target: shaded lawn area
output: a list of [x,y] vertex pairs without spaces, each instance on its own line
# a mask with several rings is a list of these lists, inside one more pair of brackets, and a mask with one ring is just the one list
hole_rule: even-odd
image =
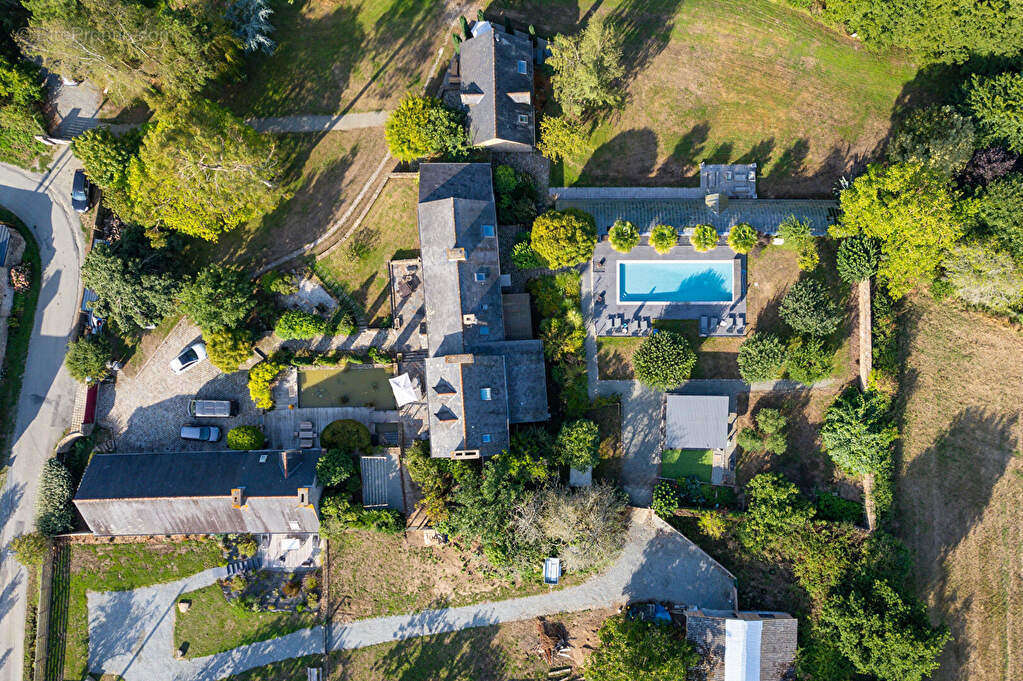
[[[655,328],[677,332],[687,337],[696,353],[697,361],[692,373],[692,378],[700,379],[713,378],[739,378],[736,358],[741,339],[733,338],[699,338],[698,320],[681,320],[655,319],[654,324]],[[635,378],[632,365],[632,358],[644,339],[636,337],[597,337],[599,378],[605,380],[631,380]]]
[[178,600],[191,600],[191,606],[186,614],[175,611],[174,644],[177,649],[184,642],[188,643],[186,657],[199,657],[226,651],[236,647],[283,636],[298,630],[314,626],[319,622],[318,612],[287,613],[279,612],[252,612],[241,607],[233,606],[227,601],[219,584],[212,584],[204,588],[183,594]]
[[387,151],[382,132],[378,128],[320,134],[288,134],[274,135],[282,167],[281,185],[286,195],[274,211],[221,236],[217,243],[196,242],[188,256],[199,262],[235,262],[252,269],[303,246],[324,234],[338,217],[344,213],[378,165]]
[[440,0],[298,0],[292,3],[273,0],[274,15],[269,19],[276,29],[272,36],[279,44],[272,55],[257,53],[247,56],[244,65],[245,77],[222,88],[219,99],[239,115],[264,117],[294,114],[331,114],[350,111],[356,112],[392,108],[406,91],[415,87],[422,88],[440,48],[450,57],[452,46],[449,28],[454,16],[447,15],[447,3]]
[[713,450],[701,450],[685,449],[683,450],[666,450],[662,451],[661,471],[660,476],[677,480],[689,477],[694,477],[701,481],[710,484],[712,479],[711,474],[713,466]]
[[[213,541],[185,541],[157,544],[72,545],[67,608],[66,643],[63,679],[82,679],[87,671],[88,649],[88,617],[86,591],[128,590],[179,579],[225,563],[219,545]],[[55,583],[54,588],[55,600],[62,589]]]
[[594,471],[596,477],[616,485],[620,484],[620,477],[623,453],[621,431],[621,406],[618,402],[590,409],[585,416],[598,425],[600,461]]
[[918,69],[906,58],[896,55],[877,57],[857,42],[780,3],[769,0],[575,0],[504,0],[493,3],[487,11],[504,10],[525,23],[536,23],[538,33],[573,32],[582,15],[605,16],[615,21],[623,38],[628,102],[624,109],[595,122],[590,126],[587,150],[563,163],[563,178],[552,176],[552,184],[609,186],[678,185],[686,178],[695,185],[699,162],[758,162],[761,179],[757,187],[762,196],[828,196],[838,178],[855,164],[877,155],[890,128],[890,117]]
[[390,179],[356,232],[347,240],[320,257],[317,262],[317,271],[330,285],[342,288],[361,308],[367,323],[371,326],[384,326],[391,314],[388,262],[393,259],[418,257],[420,248],[417,219],[418,183],[407,179]]
[[121,371],[131,378],[135,378],[149,359],[159,348],[184,315],[176,311],[162,320],[155,329],[147,332],[136,340],[126,340],[132,344],[127,350],[129,356]]
[[1023,422],[1020,407],[1023,390],[1023,334],[1005,323],[962,308],[952,300],[937,301],[921,293],[908,297],[900,331],[904,356],[900,383],[903,425],[896,494],[897,533],[913,551],[916,567],[913,574],[918,595],[930,606],[933,621],[944,620],[953,635],[932,678],[937,681],[1023,679],[1023,661],[1017,644],[1023,637],[1023,573],[1020,569],[1020,547],[1023,543],[1019,509],[1023,503]]

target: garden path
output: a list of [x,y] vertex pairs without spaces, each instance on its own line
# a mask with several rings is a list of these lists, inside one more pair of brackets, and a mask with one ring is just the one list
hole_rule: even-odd
[[226,568],[215,568],[174,582],[122,592],[89,593],[89,666],[92,671],[119,675],[126,681],[150,681],[156,677],[168,681],[210,681],[285,659],[323,653],[327,642],[331,650],[359,648],[381,643],[568,612],[611,607],[628,601],[657,599],[715,609],[735,608],[734,576],[668,524],[647,511],[633,511],[626,545],[616,563],[585,583],[554,592],[498,602],[356,621],[336,628],[326,637],[323,627],[315,627],[207,657],[180,660],[172,658],[175,603],[180,594],[205,586],[226,575]]

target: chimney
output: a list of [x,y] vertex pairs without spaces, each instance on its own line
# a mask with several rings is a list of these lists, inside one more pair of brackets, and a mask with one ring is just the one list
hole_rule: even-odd
[[298,501],[298,505],[302,507],[310,507],[310,500],[309,488],[302,487],[297,490]]
[[233,508],[240,509],[246,507],[244,493],[244,488],[232,488],[231,493],[232,504]]
[[449,262],[461,262],[466,260],[466,252],[464,248],[451,248],[446,250],[446,257]]

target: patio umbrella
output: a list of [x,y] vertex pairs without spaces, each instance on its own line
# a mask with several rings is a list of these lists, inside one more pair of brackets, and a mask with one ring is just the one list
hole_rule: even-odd
[[404,373],[388,380],[397,404],[400,407],[410,403],[422,401],[422,397],[417,387],[413,385],[412,379],[408,373]]

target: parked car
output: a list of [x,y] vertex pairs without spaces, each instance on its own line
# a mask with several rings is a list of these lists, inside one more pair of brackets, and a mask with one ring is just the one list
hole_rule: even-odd
[[79,169],[74,172],[71,200],[72,206],[75,211],[81,213],[87,212],[92,207],[92,185],[85,174],[84,170]]
[[171,361],[170,366],[172,370],[175,374],[181,374],[207,358],[207,353],[205,344],[201,341],[197,341],[184,349],[181,353]]
[[216,442],[220,440],[221,436],[221,429],[216,426],[207,426],[195,424],[183,425],[180,432],[181,439],[208,442]]
[[195,418],[227,418],[235,415],[237,411],[236,404],[233,400],[205,400],[193,399],[189,401],[187,409],[188,415]]

